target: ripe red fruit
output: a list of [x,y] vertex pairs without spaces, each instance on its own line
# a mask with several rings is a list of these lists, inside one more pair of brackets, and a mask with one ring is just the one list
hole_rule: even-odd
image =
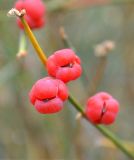
[[47,68],[48,72],[51,76],[56,77],[56,78],[61,80],[66,83],[66,82],[70,82],[69,81],[77,79],[79,77],[80,77],[82,71],[80,63],[80,58],[75,54],[73,50],[69,49],[64,49],[57,51],[52,55],[48,58],[47,63]]
[[[26,13],[25,18],[31,29],[33,29],[43,27],[43,26],[45,23],[44,17],[46,9],[44,4],[43,4],[42,0],[18,0],[15,4],[15,8],[19,10],[19,11],[23,9],[27,10],[26,11]],[[22,30],[23,26],[21,22],[20,19],[17,19],[17,23],[20,28],[21,28]]]
[[31,102],[35,107],[38,112],[45,114],[49,114],[58,112],[58,111],[62,110],[63,106],[63,102],[68,98],[68,91],[66,85],[61,81],[57,79],[54,79],[50,77],[46,77],[46,78],[41,79],[36,82],[33,86],[29,94],[29,97]]
[[87,102],[86,110],[85,112],[87,117],[92,123],[97,124],[103,124],[107,125],[112,124],[115,120],[116,117],[119,110],[119,104],[112,96],[105,92],[101,92],[89,98]]

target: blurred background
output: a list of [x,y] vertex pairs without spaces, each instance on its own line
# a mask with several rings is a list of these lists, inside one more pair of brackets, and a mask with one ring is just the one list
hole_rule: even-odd
[[[28,93],[35,81],[47,75],[43,65],[42,65],[29,41],[27,41],[28,47],[28,52],[27,56],[18,60],[16,57],[18,51],[20,31],[16,23],[16,19],[7,17],[6,14],[13,6],[16,0],[0,0],[0,160],[74,160],[126,160],[128,159],[122,152],[117,149],[100,133],[91,125],[84,120],[76,120],[77,111],[73,108],[69,102],[66,102],[63,110],[57,114],[51,115],[44,115],[37,113],[30,103],[28,97]],[[99,86],[96,91],[107,91],[120,101],[120,112],[115,123],[107,127],[121,138],[133,153],[134,151],[134,129],[133,125],[134,121],[134,55],[134,0],[46,0],[47,12],[47,18],[45,27],[34,32],[41,46],[48,56],[57,50],[65,48],[59,33],[59,28],[63,26],[69,39],[75,48],[82,61],[83,71],[83,75],[77,81],[69,83],[69,90],[85,108],[85,102],[88,96],[90,89],[90,85],[99,64],[99,59],[94,54],[94,48],[97,44],[106,40],[110,40],[114,41],[116,47],[108,56],[106,67]]]

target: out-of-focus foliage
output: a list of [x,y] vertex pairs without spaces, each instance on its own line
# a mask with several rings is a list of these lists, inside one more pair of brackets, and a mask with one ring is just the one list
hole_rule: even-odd
[[[127,158],[118,150],[103,143],[101,134],[96,131],[93,127],[83,120],[79,121],[74,120],[77,112],[71,107],[70,102],[66,102],[64,110],[58,114],[50,115],[42,115],[37,113],[30,103],[28,97],[28,93],[33,83],[40,78],[47,75],[43,65],[40,62],[30,42],[28,41],[28,56],[17,61],[16,56],[18,49],[20,31],[15,22],[15,18],[10,18],[6,16],[7,11],[12,8],[14,1],[12,0],[0,0],[0,85],[0,120],[0,159],[26,159],[30,160],[45,159],[62,159],[66,160],[71,159],[85,160],[94,159],[104,160],[106,159],[113,160],[117,159],[126,160]],[[87,89],[96,69],[98,60],[94,55],[94,46],[103,41],[109,39],[115,41],[116,47],[114,51],[108,56],[108,62],[104,76],[98,91],[103,90],[109,92],[120,101],[120,113],[115,124],[109,127],[109,128],[123,139],[129,141],[134,141],[134,129],[133,125],[134,103],[134,75],[133,71],[134,65],[134,56],[133,52],[134,48],[134,25],[133,21],[134,13],[134,4],[133,0],[122,0],[107,1],[97,4],[97,0],[95,4],[89,5],[90,0],[80,1],[82,0],[75,0],[75,2],[60,0],[45,0],[48,8],[46,27],[40,30],[34,32],[42,47],[49,56],[51,54],[56,50],[60,49],[64,47],[59,34],[60,25],[64,27],[70,40],[77,50],[78,54],[81,58],[83,67],[85,72],[82,77],[78,80],[69,84],[69,88],[72,93],[84,107],[86,98],[88,93]],[[88,5],[80,5],[80,2],[88,2]]]

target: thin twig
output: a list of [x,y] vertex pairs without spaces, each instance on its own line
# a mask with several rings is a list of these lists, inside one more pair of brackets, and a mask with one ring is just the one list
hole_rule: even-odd
[[103,56],[105,57],[100,57],[99,59],[99,63],[97,67],[96,72],[91,81],[91,83],[90,83],[88,88],[89,94],[88,96],[93,96],[91,95],[95,94],[96,91],[101,81],[104,74],[105,69],[107,61],[107,56]]
[[[134,159],[134,154],[129,151],[115,135],[105,127],[97,125],[92,125],[94,126],[105,136],[110,140],[125,154],[129,157],[129,158]],[[28,37],[36,50],[38,55],[43,63],[44,64],[46,64],[46,60],[47,60],[46,56],[45,56],[43,51],[39,45],[39,44],[36,39],[34,35],[28,25],[24,18],[25,17],[20,17],[21,20],[24,26],[24,28],[26,32]],[[83,117],[87,120],[86,116],[82,107],[70,94],[69,99],[69,100],[71,103],[76,109],[77,110],[82,113]]]
[[[65,46],[66,47],[67,47],[71,48],[74,52],[78,53],[78,52],[75,47],[74,47],[72,43],[69,39],[68,36],[65,31],[64,27],[60,27],[59,31],[60,33],[61,38]],[[88,82],[88,78],[86,74],[86,72],[83,68],[83,77],[86,82]],[[84,84],[85,86],[85,83]]]
[[[99,63],[97,67],[95,75],[92,79],[90,85],[89,83],[89,87],[87,87],[88,89],[87,88],[88,93],[88,97],[94,94],[96,91],[100,83],[100,82],[102,79],[106,65],[107,61],[107,56],[103,56],[99,58]],[[68,36],[65,31],[63,27],[61,27],[60,30],[60,34],[62,39],[65,46],[71,48],[76,52],[77,52],[76,49],[72,44],[68,37]],[[85,72],[83,72],[84,77],[87,81],[88,79],[88,77],[87,77]]]
[[[90,87],[90,95],[94,94],[96,91],[103,76],[106,65],[107,60],[107,56],[102,56],[101,58],[100,56],[100,61],[97,67],[97,69],[94,77],[93,78],[89,87]],[[134,158],[134,155],[129,152],[127,148],[123,145],[121,140],[118,139],[120,138],[118,138],[111,132],[106,128],[102,126],[98,125],[95,125],[91,124],[100,131],[105,136],[109,139],[119,148],[127,155],[131,158]],[[74,107],[79,111],[86,120],[88,120],[81,105],[76,101],[74,97],[70,94],[69,99],[69,100]],[[64,44],[73,48],[74,48],[69,40],[67,35],[66,35],[64,30],[62,28],[61,36],[64,43]],[[74,50],[76,50],[75,48]]]
[[34,47],[36,51],[36,52],[38,55],[43,64],[46,65],[47,57],[45,56],[46,54],[45,55],[39,44],[32,32],[30,28],[24,18],[25,17],[20,17],[21,21],[25,27],[24,28],[26,33]]
[[[97,125],[91,124],[98,130],[106,137],[115,144],[115,146],[119,148],[122,152],[126,154],[129,158],[134,159],[134,154],[132,153],[123,145],[121,140],[115,135],[105,127],[100,125]],[[75,108],[77,110],[82,113],[84,119],[85,118],[88,122],[88,120],[84,112],[84,110],[83,110],[81,105],[76,101],[72,95],[70,95],[69,98],[69,100],[71,103]]]

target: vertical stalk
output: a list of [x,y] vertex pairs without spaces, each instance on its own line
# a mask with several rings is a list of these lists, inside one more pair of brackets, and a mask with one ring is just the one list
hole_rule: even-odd
[[88,88],[89,94],[89,96],[93,96],[91,95],[95,94],[96,91],[103,77],[105,69],[107,62],[107,56],[104,56],[99,58],[99,63],[96,69],[96,72],[94,76],[91,81],[91,83],[90,83]]
[[26,37],[24,33],[22,31],[20,34],[19,47],[19,49],[17,55],[16,55],[18,58],[22,56],[25,56],[27,53],[27,46]]

